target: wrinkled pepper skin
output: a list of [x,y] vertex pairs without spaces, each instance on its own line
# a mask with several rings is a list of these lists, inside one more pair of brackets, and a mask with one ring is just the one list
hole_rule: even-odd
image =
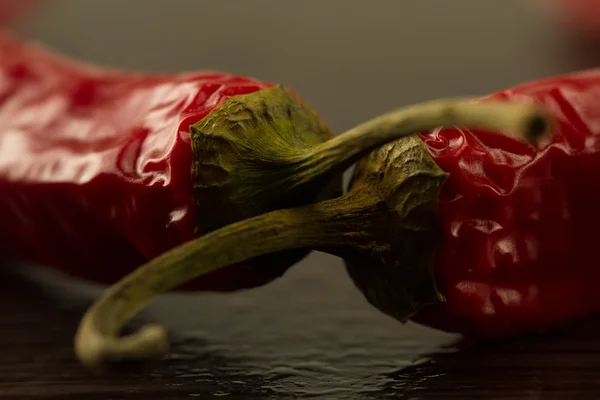
[[[189,126],[199,121],[224,100],[236,95],[251,93],[273,85],[249,78],[209,72],[168,75],[132,74],[81,65],[62,58],[42,48],[26,44],[6,32],[0,32],[0,223],[0,258],[7,262],[13,258],[56,267],[71,275],[100,283],[112,283],[148,260],[179,244],[194,238],[196,215],[190,174],[192,159]],[[262,284],[275,277],[249,274],[232,283],[228,271],[218,271],[215,275],[206,277],[198,288],[231,289]]]
[[446,303],[426,308],[414,318],[418,321],[440,329],[487,337],[501,337],[545,328],[570,321],[600,311],[597,286],[600,281],[600,252],[597,247],[600,237],[600,186],[600,70],[592,70],[524,84],[492,95],[489,99],[523,99],[546,104],[558,120],[554,135],[535,148],[505,137],[460,129],[441,129],[421,135],[433,159],[450,176],[443,187],[439,204],[439,224],[442,233],[434,267],[434,273],[439,290],[447,299]]

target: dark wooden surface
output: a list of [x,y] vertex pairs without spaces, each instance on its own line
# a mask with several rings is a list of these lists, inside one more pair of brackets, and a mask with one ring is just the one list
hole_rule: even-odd
[[[107,376],[96,376],[77,365],[70,344],[80,315],[100,289],[42,271],[16,266],[20,276],[0,275],[0,399],[75,399],[296,398],[373,399],[390,398],[423,399],[600,399],[600,317],[545,334],[487,345],[464,343],[457,337],[414,325],[401,325],[372,309],[349,281],[339,259],[314,253],[277,282],[260,289],[234,294],[171,295],[163,297],[145,311],[140,318],[167,323],[175,345],[170,355],[147,371],[125,371]],[[478,0],[383,0],[375,2],[340,0],[285,2],[274,0],[232,1],[168,0],[54,0],[54,4],[18,26],[21,31],[69,54],[96,62],[143,70],[170,71],[209,68],[256,76],[290,85],[320,111],[336,132],[396,106],[440,96],[481,94],[532,79],[596,65],[600,51],[569,40],[521,0],[486,1]]]

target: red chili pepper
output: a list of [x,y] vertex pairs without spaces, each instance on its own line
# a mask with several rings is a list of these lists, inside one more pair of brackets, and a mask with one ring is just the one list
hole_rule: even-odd
[[[96,69],[68,61],[37,47],[27,45],[3,32],[0,36],[0,198],[0,254],[56,267],[72,275],[102,283],[115,281],[145,261],[176,245],[193,238],[197,219],[191,183],[192,156],[189,126],[198,122],[225,100],[237,95],[252,93],[272,85],[252,79],[212,72],[154,76]],[[252,278],[261,279],[256,274],[242,281],[252,286]],[[210,286],[219,289],[219,280]]]
[[591,70],[525,84],[494,94],[486,99],[502,100],[506,99],[534,101],[549,107],[558,123],[554,135],[538,148],[533,148],[503,137],[486,135],[476,131],[452,129],[442,129],[421,136],[434,160],[449,176],[441,193],[438,214],[442,232],[434,269],[436,281],[448,302],[424,309],[417,319],[437,328],[485,337],[501,337],[550,327],[600,311],[600,303],[596,296],[596,284],[600,279],[600,253],[596,250],[600,233],[600,182],[595,178],[600,170],[600,70]]
[[[535,147],[504,137],[467,129],[438,129],[420,136],[433,160],[448,176],[438,196],[436,245],[428,242],[417,250],[430,249],[436,258],[431,261],[433,278],[445,301],[426,307],[405,307],[402,299],[394,298],[394,292],[407,290],[399,277],[407,277],[399,272],[390,272],[392,262],[375,263],[366,269],[366,260],[347,260],[349,271],[357,284],[374,305],[399,319],[404,319],[415,311],[414,320],[439,329],[476,337],[497,338],[550,328],[600,311],[600,302],[596,297],[596,283],[600,278],[600,253],[596,250],[600,229],[600,212],[595,210],[600,202],[600,185],[594,172],[600,170],[600,70],[592,70],[528,83],[488,96],[482,100],[520,100],[546,105],[557,121],[553,135]],[[414,254],[415,249],[405,249],[396,259],[414,266],[429,262]],[[384,163],[376,152],[357,175],[362,178],[372,163],[381,168]],[[396,278],[394,285],[381,281],[380,275],[386,274]],[[406,241],[410,232],[392,233]]]

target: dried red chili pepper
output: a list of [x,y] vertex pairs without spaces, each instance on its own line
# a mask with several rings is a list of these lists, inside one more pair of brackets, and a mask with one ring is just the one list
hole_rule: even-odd
[[583,317],[600,311],[594,282],[600,280],[600,254],[596,249],[600,231],[600,214],[596,206],[600,201],[600,183],[595,172],[600,170],[600,68],[523,84],[489,96],[488,100],[524,100],[544,104],[553,114],[556,124],[553,135],[534,148],[503,137],[486,135],[478,131],[438,129],[421,137],[437,165],[450,175],[440,195],[438,216],[441,226],[441,240],[436,249],[434,272],[437,284],[448,301],[423,310],[416,319],[421,322],[445,330],[486,337],[503,337],[547,328]]
[[[191,177],[191,166],[193,161],[189,126],[198,122],[227,99],[271,87],[268,83],[221,73],[194,73],[171,76],[145,75],[95,69],[60,58],[43,49],[25,44],[5,32],[0,35],[0,216],[3,228],[0,232],[0,253],[3,258],[24,259],[56,267],[72,275],[98,282],[113,282],[143,262],[180,243],[195,237],[194,229],[208,230],[211,224],[230,223],[230,218],[251,216],[254,210],[231,205],[222,212],[213,207],[197,216],[191,182],[194,177],[197,184],[210,181],[211,175]],[[315,142],[330,137],[327,129],[315,118],[306,136],[314,135]],[[260,272],[244,277],[245,269],[239,269],[241,280],[250,286],[263,283]],[[200,200],[215,203],[236,192],[207,194]],[[203,281],[216,290],[222,287],[218,276]],[[257,202],[258,212],[265,211],[279,199],[269,204]],[[195,169],[210,175],[211,165]],[[225,290],[230,283],[223,279]]]

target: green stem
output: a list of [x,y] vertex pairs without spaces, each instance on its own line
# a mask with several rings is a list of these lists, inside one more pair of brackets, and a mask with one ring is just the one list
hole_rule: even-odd
[[158,325],[148,325],[128,336],[118,337],[121,328],[134,314],[154,297],[195,278],[220,268],[262,255],[289,249],[306,248],[316,248],[326,245],[343,245],[344,236],[339,234],[340,230],[347,226],[355,212],[348,210],[343,213],[333,200],[307,207],[279,210],[235,223],[179,246],[145,264],[105,291],[101,297],[84,315],[76,336],[75,345],[77,356],[87,366],[97,366],[109,362],[127,359],[144,359],[162,355],[169,348],[165,329]]
[[490,101],[475,103],[473,99],[441,99],[406,107],[382,115],[357,126],[313,148],[305,159],[301,174],[307,181],[332,170],[344,170],[374,149],[386,143],[422,132],[440,127],[462,126],[474,129],[482,129],[503,134],[503,135],[534,142],[549,129],[550,123],[543,109],[536,104]]

